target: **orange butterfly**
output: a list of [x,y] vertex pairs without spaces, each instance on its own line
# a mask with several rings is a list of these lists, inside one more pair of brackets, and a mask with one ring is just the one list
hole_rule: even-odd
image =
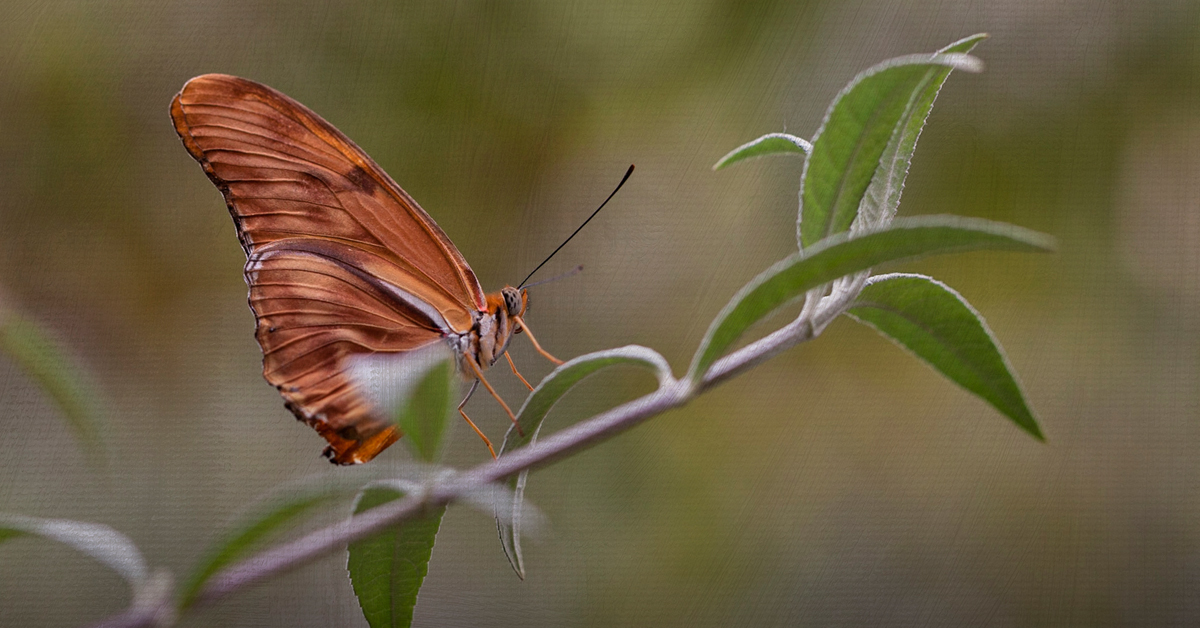
[[[460,373],[489,389],[512,419],[512,413],[481,373],[505,355],[511,336],[524,330],[542,356],[561,364],[539,346],[522,319],[528,305],[527,290],[509,286],[486,296],[467,262],[430,216],[350,139],[302,104],[265,85],[233,76],[209,74],[190,79],[172,101],[171,113],[178,135],[226,200],[247,258],[244,274],[249,288],[249,304],[256,317],[256,336],[264,355],[264,377],[280,391],[286,407],[330,442],[323,455],[339,465],[367,462],[398,439],[401,433],[359,392],[346,371],[347,356],[378,352],[403,353],[443,340],[455,351]],[[492,450],[487,437],[470,423]]]

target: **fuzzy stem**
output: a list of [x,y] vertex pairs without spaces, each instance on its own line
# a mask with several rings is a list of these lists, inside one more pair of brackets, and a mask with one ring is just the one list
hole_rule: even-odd
[[[420,516],[430,508],[448,504],[463,495],[526,470],[542,467],[612,437],[670,409],[682,406],[698,395],[797,344],[813,339],[852,302],[862,284],[857,281],[854,289],[827,296],[817,308],[805,308],[798,318],[782,328],[722,358],[713,364],[697,385],[685,380],[670,380],[653,392],[551,434],[532,444],[458,474],[434,486],[425,495],[411,495],[338,522],[297,539],[268,549],[215,573],[196,596],[194,604],[208,604],[263,580],[302,566],[403,521]],[[146,625],[144,617],[126,611],[95,625],[115,628]]]

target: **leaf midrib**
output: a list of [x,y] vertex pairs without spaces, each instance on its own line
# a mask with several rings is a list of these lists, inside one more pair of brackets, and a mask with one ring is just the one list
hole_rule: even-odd
[[846,195],[850,173],[857,160],[858,155],[862,152],[866,137],[870,134],[869,131],[890,103],[896,91],[901,90],[901,85],[896,85],[888,92],[886,98],[880,100],[873,110],[867,122],[863,127],[863,131],[858,134],[854,149],[847,163],[849,167],[843,168],[839,178],[838,188],[825,221],[819,240],[832,234],[833,225],[841,199]]

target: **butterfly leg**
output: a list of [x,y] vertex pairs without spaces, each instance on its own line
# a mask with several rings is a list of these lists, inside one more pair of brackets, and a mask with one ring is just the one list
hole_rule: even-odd
[[544,350],[538,342],[528,326],[524,322],[520,317],[512,317],[528,336],[536,351],[540,353],[544,357],[556,365],[560,365],[564,362],[558,359]]
[[481,370],[472,358],[464,360],[474,372],[478,382],[481,382],[488,391],[499,403],[508,415],[519,434],[523,435],[523,432],[514,414],[510,408],[498,394],[491,385],[484,377]]
[[528,389],[532,392],[533,388],[529,383],[519,372],[516,368],[515,364],[510,356],[507,351],[504,354],[509,364],[512,371]]
[[457,407],[457,409],[461,416],[483,441],[487,447],[493,458],[498,457],[491,442],[475,423],[466,415],[463,409],[475,391],[478,385],[478,379],[472,385],[467,394]]

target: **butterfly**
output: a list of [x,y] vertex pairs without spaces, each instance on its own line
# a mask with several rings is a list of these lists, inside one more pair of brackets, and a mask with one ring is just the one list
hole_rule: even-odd
[[366,463],[402,436],[397,429],[358,389],[348,371],[347,360],[355,355],[410,352],[437,342],[448,342],[456,357],[460,374],[486,386],[512,419],[513,413],[482,375],[505,353],[514,333],[526,332],[538,352],[556,363],[562,363],[541,348],[522,319],[530,304],[526,288],[507,286],[495,293],[485,294],[469,264],[432,218],[349,138],[304,105],[263,84],[230,75],[208,74],[188,80],[169,107],[176,131],[188,151],[224,196],[247,260],[244,270],[250,307],[256,317],[256,337],[264,356],[263,376],[280,392],[289,410],[329,442],[323,454],[336,464]]

